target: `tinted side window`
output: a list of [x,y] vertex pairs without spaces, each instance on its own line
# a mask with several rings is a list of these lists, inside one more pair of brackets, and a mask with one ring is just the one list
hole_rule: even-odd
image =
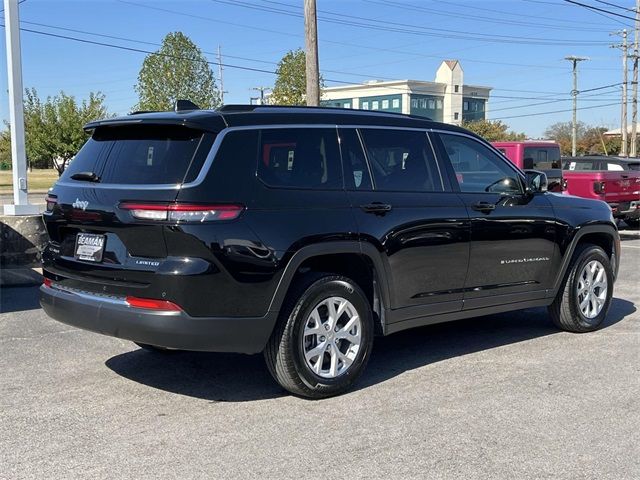
[[517,174],[506,162],[490,149],[481,143],[468,137],[456,135],[440,134],[440,139],[455,171],[458,183],[462,192],[473,192],[522,193],[522,186]]
[[335,129],[316,128],[289,128],[287,129],[267,129],[261,130],[258,166],[258,176],[265,184],[275,187],[286,187],[312,189],[339,189],[343,188],[342,175],[342,170],[337,140],[337,134]]
[[358,135],[355,129],[341,129],[339,131],[341,154],[345,172],[345,184],[347,189],[352,190],[372,190],[372,183],[364,152]]
[[363,129],[361,132],[374,181],[376,190],[393,191],[443,191],[443,186],[439,171],[430,145],[426,133],[421,131],[370,129]]

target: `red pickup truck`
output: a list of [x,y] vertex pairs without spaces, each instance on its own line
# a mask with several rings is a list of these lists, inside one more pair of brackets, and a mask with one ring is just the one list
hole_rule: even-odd
[[640,172],[637,168],[638,161],[617,158],[597,157],[569,157],[563,159],[563,176],[565,188],[564,193],[581,197],[599,199],[609,204],[615,217],[623,219],[629,226],[636,227],[640,225]]
[[526,170],[530,169],[542,171],[547,175],[548,185],[548,191],[558,192],[562,192],[562,180],[561,157],[560,147],[558,143],[551,141],[538,141],[529,140],[523,141],[492,142],[492,145],[502,153],[513,163],[522,170]]

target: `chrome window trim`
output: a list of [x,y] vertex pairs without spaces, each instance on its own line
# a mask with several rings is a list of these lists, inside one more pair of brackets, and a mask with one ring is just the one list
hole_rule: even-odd
[[[501,158],[502,156],[491,144],[478,141],[474,136],[459,132],[429,127],[412,127],[358,124],[338,124],[332,123],[308,124],[291,123],[293,124],[251,125],[227,127],[218,132],[212,146],[197,176],[193,181],[181,184],[147,184],[143,185],[104,183],[74,182],[65,181],[56,183],[55,185],[78,188],[89,188],[123,190],[171,190],[178,191],[184,189],[197,187],[204,182],[222,142],[228,133],[238,131],[274,129],[305,128],[329,128],[338,130],[341,128],[397,130],[425,132],[425,134],[432,133],[456,135],[467,137],[487,147]],[[439,158],[436,154],[431,138],[427,135],[428,141],[433,151],[442,187],[442,192],[446,192],[439,163]],[[507,160],[502,160],[523,179],[523,173]],[[372,177],[372,182],[376,181]]]

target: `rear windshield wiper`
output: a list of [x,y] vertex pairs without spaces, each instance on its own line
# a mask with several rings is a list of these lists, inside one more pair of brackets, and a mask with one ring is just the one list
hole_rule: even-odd
[[70,176],[71,179],[76,180],[94,182],[100,182],[100,178],[98,175],[93,172],[79,172]]

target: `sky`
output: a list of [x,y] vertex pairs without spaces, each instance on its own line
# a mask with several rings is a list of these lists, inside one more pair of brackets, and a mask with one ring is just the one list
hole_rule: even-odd
[[[442,59],[459,59],[466,84],[490,86],[489,119],[501,119],[513,129],[539,139],[552,123],[571,121],[572,64],[563,58],[571,54],[590,58],[579,63],[578,90],[578,119],[588,124],[614,128],[620,127],[622,49],[610,47],[621,42],[620,37],[611,34],[627,27],[630,45],[633,41],[634,0],[574,0],[605,12],[560,0],[317,0],[320,69],[327,86],[391,79],[433,80]],[[126,115],[138,101],[133,87],[147,51],[156,51],[168,32],[181,31],[192,39],[212,62],[216,62],[216,50],[220,47],[222,55],[225,103],[247,103],[259,93],[252,88],[274,86],[276,64],[288,50],[304,47],[303,0],[23,0],[20,6],[23,82],[25,88],[35,87],[41,98],[63,91],[82,101],[92,90],[104,93],[109,111]],[[8,119],[8,106],[5,34],[0,35],[0,120]],[[212,65],[217,77],[218,65]]]

